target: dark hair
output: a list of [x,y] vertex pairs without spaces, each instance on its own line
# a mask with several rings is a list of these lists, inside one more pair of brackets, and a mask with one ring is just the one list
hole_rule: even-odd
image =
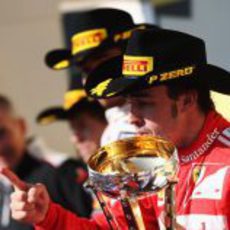
[[192,79],[187,79],[186,81],[182,80],[180,81],[178,80],[167,83],[168,89],[168,96],[172,99],[177,99],[180,95],[190,91],[196,90],[198,96],[197,101],[199,107],[202,112],[206,114],[211,110],[215,108],[215,107],[210,95],[210,90],[206,84]]
[[80,116],[82,114],[87,113],[89,114],[96,119],[102,122],[106,122],[105,114],[105,110],[104,109],[99,103],[100,102],[94,101],[89,101],[91,100],[84,98],[86,99],[83,99],[70,109],[68,113],[68,118],[72,118]]

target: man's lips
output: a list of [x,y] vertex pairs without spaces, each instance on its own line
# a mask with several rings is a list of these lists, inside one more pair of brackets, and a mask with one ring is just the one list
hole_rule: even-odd
[[148,135],[152,135],[152,133],[148,132],[137,132],[138,137],[139,136]]

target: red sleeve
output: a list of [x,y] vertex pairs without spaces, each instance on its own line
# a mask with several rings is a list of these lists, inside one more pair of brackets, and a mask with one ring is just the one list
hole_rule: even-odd
[[[44,221],[36,225],[35,226],[35,230],[54,230],[52,229],[59,230],[97,230],[95,229],[105,230],[109,229],[106,221],[104,217],[100,218],[101,221],[98,224],[98,219],[96,222],[94,219],[90,219],[79,217],[74,214],[71,212],[66,210],[59,205],[52,202],[51,202],[47,215]],[[102,214],[97,214],[102,216],[104,215]]]
[[[79,217],[69,211],[66,210],[59,205],[51,202],[47,215],[44,221],[40,223],[35,226],[35,230],[76,230],[106,230],[110,229],[105,217],[103,213],[99,213],[90,219]],[[156,216],[157,216],[153,208],[155,201],[155,199],[150,198],[146,198],[140,201],[140,207],[142,211],[145,224],[148,230],[152,230],[159,229]],[[115,202],[111,207],[113,214],[119,225],[124,230],[130,229],[126,222],[120,202]]]

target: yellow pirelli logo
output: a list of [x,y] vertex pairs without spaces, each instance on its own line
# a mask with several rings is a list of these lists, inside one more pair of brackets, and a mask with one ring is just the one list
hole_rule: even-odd
[[142,76],[152,71],[153,71],[153,57],[133,56],[124,55],[123,68],[123,75]]
[[72,37],[72,54],[74,55],[82,51],[83,51],[99,46],[103,40],[104,40],[108,37],[106,29],[96,29],[88,31],[87,31],[80,33],[78,33]]
[[158,75],[154,75],[150,76],[148,80],[148,84],[150,85],[154,84],[155,81],[163,82],[164,81],[177,78],[184,77],[190,75],[194,72],[195,67],[193,66],[189,66],[187,67],[186,67],[179,69],[166,72],[163,73]]

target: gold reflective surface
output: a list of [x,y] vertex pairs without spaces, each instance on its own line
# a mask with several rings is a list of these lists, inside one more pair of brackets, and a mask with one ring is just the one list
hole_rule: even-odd
[[117,141],[107,145],[99,149],[95,154],[91,156],[88,162],[89,167],[93,170],[99,173],[107,175],[112,174],[136,173],[148,170],[152,170],[153,166],[165,164],[165,162],[169,160],[173,154],[175,150],[175,148],[173,144],[159,137],[147,136],[138,136]]
[[[147,136],[148,135],[128,138],[113,142],[101,148],[94,154],[90,158],[88,162],[89,176],[88,184],[97,195],[101,194],[120,200],[129,228],[129,229],[142,230],[146,229],[143,219],[141,210],[139,206],[138,200],[140,197],[147,196],[164,188],[166,189],[171,187],[170,184],[173,178],[175,178],[178,162],[177,155],[177,151],[173,144],[159,137]],[[113,217],[111,220],[112,213],[108,214],[104,201],[99,199],[101,206],[111,227],[115,222],[115,226],[110,229],[121,229]],[[171,217],[171,209],[166,213],[170,212]],[[170,207],[171,203],[170,204],[166,207]]]

